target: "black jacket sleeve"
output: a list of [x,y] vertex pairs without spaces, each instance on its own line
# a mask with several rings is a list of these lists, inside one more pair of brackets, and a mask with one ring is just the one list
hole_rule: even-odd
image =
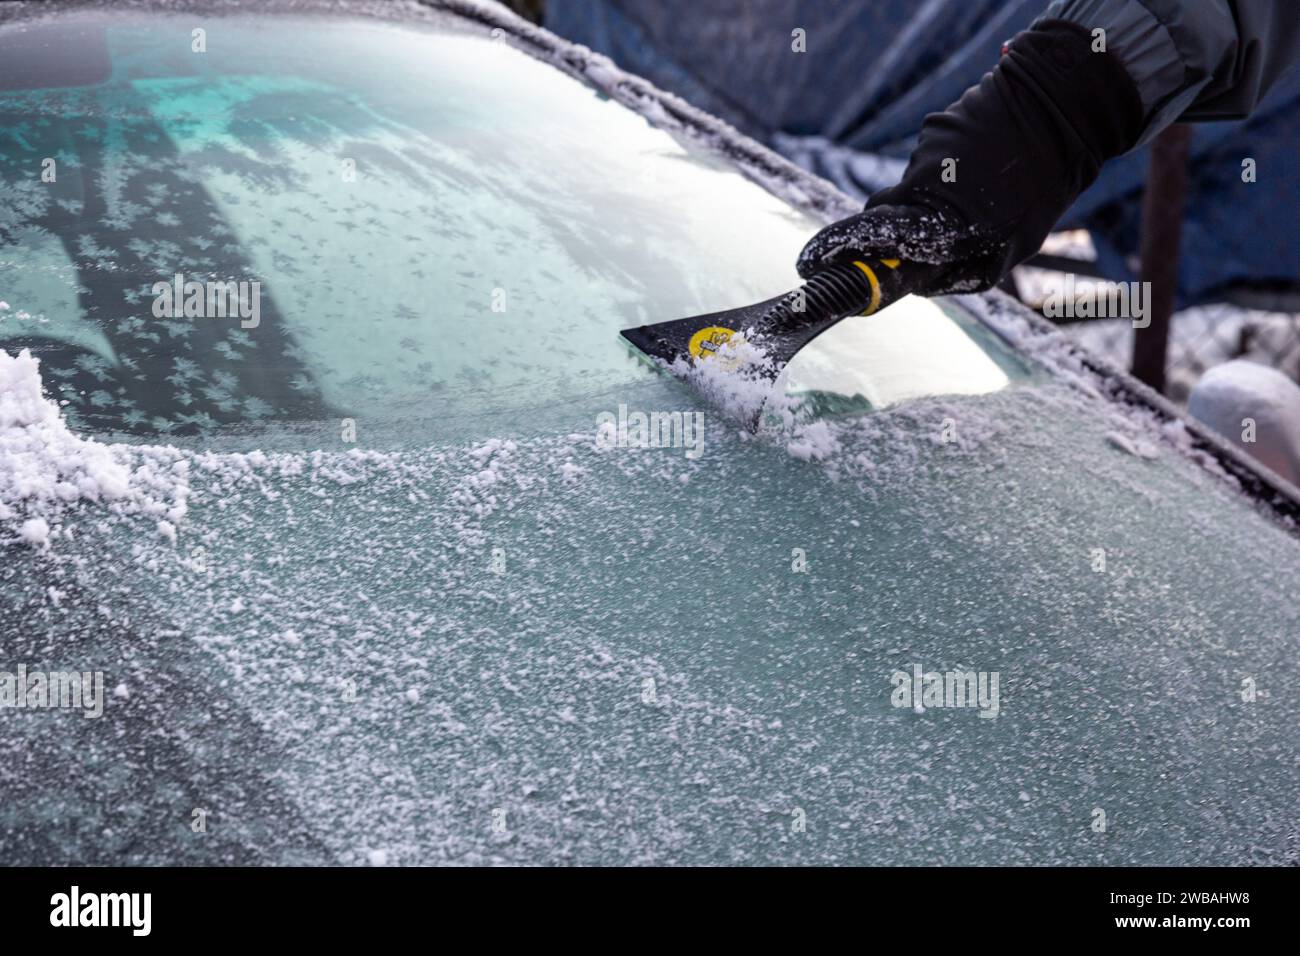
[[1268,91],[1300,58],[1300,4],[1294,0],[1054,0],[1041,19],[1073,22],[1091,33],[1102,29],[1109,50],[1117,56],[1137,85],[1144,109],[1143,130],[1137,142],[1145,142],[1171,123],[1239,119],[1249,115]]

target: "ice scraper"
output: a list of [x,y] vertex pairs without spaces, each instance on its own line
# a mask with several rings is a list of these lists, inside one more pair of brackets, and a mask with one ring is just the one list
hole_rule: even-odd
[[[791,292],[745,307],[622,330],[621,336],[646,355],[682,370],[712,357],[744,340],[756,343],[768,360],[757,373],[774,379],[794,355],[816,337],[849,315],[871,315],[920,287],[939,267],[888,259],[869,261],[853,261],[828,267]],[[678,358],[686,361],[686,365],[675,365]]]

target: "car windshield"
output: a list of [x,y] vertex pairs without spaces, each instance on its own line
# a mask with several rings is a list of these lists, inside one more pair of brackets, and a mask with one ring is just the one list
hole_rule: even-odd
[[[1297,861],[1296,632],[1296,540],[1192,448],[1182,426],[1121,405],[1082,363],[1041,343],[1015,313],[973,318],[979,300],[911,301],[839,324],[795,360],[782,387],[814,409],[749,432],[682,383],[647,369],[621,346],[619,328],[746,305],[794,286],[793,258],[817,223],[743,175],[719,144],[606,96],[620,81],[607,62],[572,77],[508,32],[416,4],[325,4],[332,13],[277,15],[233,0],[200,17],[201,3],[0,14],[0,694],[14,670],[102,673],[105,700],[98,719],[28,709],[0,713],[0,857],[24,863],[1232,863]],[[966,710],[897,700],[897,675],[980,674]],[[203,287],[189,316],[187,281]]]
[[[443,438],[482,431],[491,417],[598,394],[650,374],[622,347],[618,329],[763,300],[796,284],[793,256],[816,225],[701,148],[692,148],[608,98],[489,35],[401,29],[380,22],[285,18],[269,31],[259,19],[224,18],[209,50],[195,51],[191,17],[107,19],[85,15],[69,48],[81,68],[61,85],[59,71],[10,58],[0,94],[5,212],[0,222],[7,309],[0,313],[0,342],[10,353],[29,346],[39,356],[72,424],[97,431],[185,435],[289,421],[405,422],[403,434]],[[991,391],[1006,385],[1015,363],[960,313],[913,302],[914,321],[888,317],[823,341],[792,369],[791,390],[835,391],[872,405],[923,394]],[[927,362],[894,362],[900,349]],[[358,61],[383,63],[379,70],[356,70]],[[891,322],[915,337],[887,334]]]

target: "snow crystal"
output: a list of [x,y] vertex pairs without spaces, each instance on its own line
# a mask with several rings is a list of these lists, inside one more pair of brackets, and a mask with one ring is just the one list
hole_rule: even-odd
[[1105,437],[1112,445],[1136,457],[1147,459],[1153,459],[1158,457],[1158,450],[1150,443],[1141,439],[1129,436],[1117,431],[1112,431],[1107,433]]
[[33,546],[43,545],[47,542],[50,531],[48,523],[43,518],[33,518],[25,521],[21,527],[20,536],[25,542]]
[[827,458],[839,450],[840,444],[829,422],[822,420],[803,425],[796,426],[793,438],[786,445],[787,452],[794,457],[803,460],[818,460]]

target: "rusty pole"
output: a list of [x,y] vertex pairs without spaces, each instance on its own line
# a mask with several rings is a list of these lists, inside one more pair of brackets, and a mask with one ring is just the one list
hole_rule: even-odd
[[1133,375],[1162,394],[1166,383],[1168,342],[1177,289],[1182,225],[1186,202],[1190,127],[1185,124],[1174,124],[1160,133],[1152,143],[1142,210],[1140,261],[1142,282],[1149,283],[1148,316],[1150,321],[1147,327],[1134,330],[1132,369]]

